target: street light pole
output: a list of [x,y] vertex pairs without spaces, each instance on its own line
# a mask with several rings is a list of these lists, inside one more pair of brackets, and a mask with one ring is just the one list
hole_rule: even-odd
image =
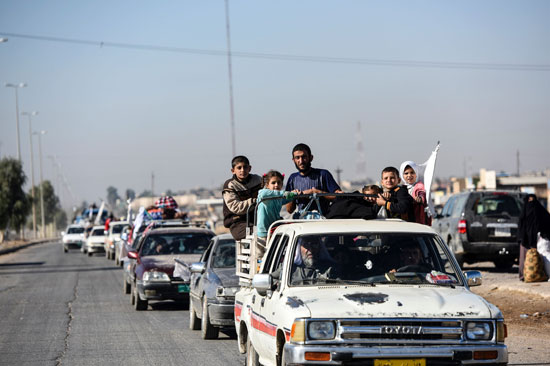
[[43,185],[43,181],[42,158],[41,136],[47,133],[48,132],[43,130],[39,132],[35,132],[33,133],[38,135],[39,147],[39,154],[40,160],[39,158],[40,165],[39,163],[40,169],[40,193],[41,213],[41,234],[42,238],[45,238],[45,221],[44,206]]
[[35,116],[39,113],[36,111],[30,112],[26,112],[22,111],[20,115],[27,115],[29,123],[29,130],[30,152],[30,158],[31,180],[31,185],[32,207],[33,231],[33,236],[36,240],[37,237],[36,224],[36,215],[35,192],[34,168],[33,148],[32,133],[32,121],[31,116]]
[[17,144],[17,157],[18,161],[21,161],[20,138],[19,123],[19,119],[18,98],[18,89],[26,86],[28,85],[24,83],[14,84],[10,83],[6,83],[5,86],[14,88],[15,92],[16,102],[16,118]]

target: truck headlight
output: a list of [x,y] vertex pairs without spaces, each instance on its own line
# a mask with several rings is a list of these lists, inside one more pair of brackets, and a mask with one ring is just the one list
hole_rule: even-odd
[[466,335],[467,339],[472,340],[490,340],[492,337],[492,328],[490,324],[486,322],[468,322],[466,325]]
[[169,277],[166,273],[157,271],[148,271],[150,272],[145,272],[143,276],[143,281],[156,282],[170,282],[170,278]]
[[327,340],[335,338],[335,325],[333,321],[312,321],[308,323],[308,338],[312,340]]

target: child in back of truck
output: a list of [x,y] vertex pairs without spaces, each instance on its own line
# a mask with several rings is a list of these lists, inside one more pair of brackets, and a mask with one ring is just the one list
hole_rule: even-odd
[[[281,206],[293,200],[292,199],[300,192],[296,190],[291,192],[282,191],[284,177],[279,171],[271,170],[263,176],[263,188],[259,190],[257,200],[258,204],[257,213],[257,242],[258,258],[262,258],[266,248],[266,241],[269,227],[274,222],[280,218]],[[278,197],[280,198],[265,200],[269,197]]]

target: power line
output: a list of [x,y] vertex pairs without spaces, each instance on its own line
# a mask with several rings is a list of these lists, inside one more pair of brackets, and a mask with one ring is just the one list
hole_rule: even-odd
[[[403,60],[333,57],[263,53],[253,52],[231,51],[231,57],[263,59],[286,61],[298,61],[305,62],[350,64],[380,66],[409,67],[418,68],[463,69],[486,70],[519,71],[550,71],[550,64],[528,64],[494,63],[450,62]],[[228,51],[174,47],[140,44],[101,41],[55,37],[13,33],[0,32],[3,36],[44,41],[67,43],[95,46],[102,48],[119,48],[152,51],[179,53],[227,57]]]

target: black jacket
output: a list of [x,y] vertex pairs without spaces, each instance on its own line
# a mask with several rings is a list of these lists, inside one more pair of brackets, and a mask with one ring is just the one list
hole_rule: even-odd
[[390,199],[386,202],[385,207],[388,213],[388,218],[400,218],[406,221],[415,222],[414,205],[414,201],[413,197],[409,194],[406,188],[401,186],[395,186],[390,192]]

